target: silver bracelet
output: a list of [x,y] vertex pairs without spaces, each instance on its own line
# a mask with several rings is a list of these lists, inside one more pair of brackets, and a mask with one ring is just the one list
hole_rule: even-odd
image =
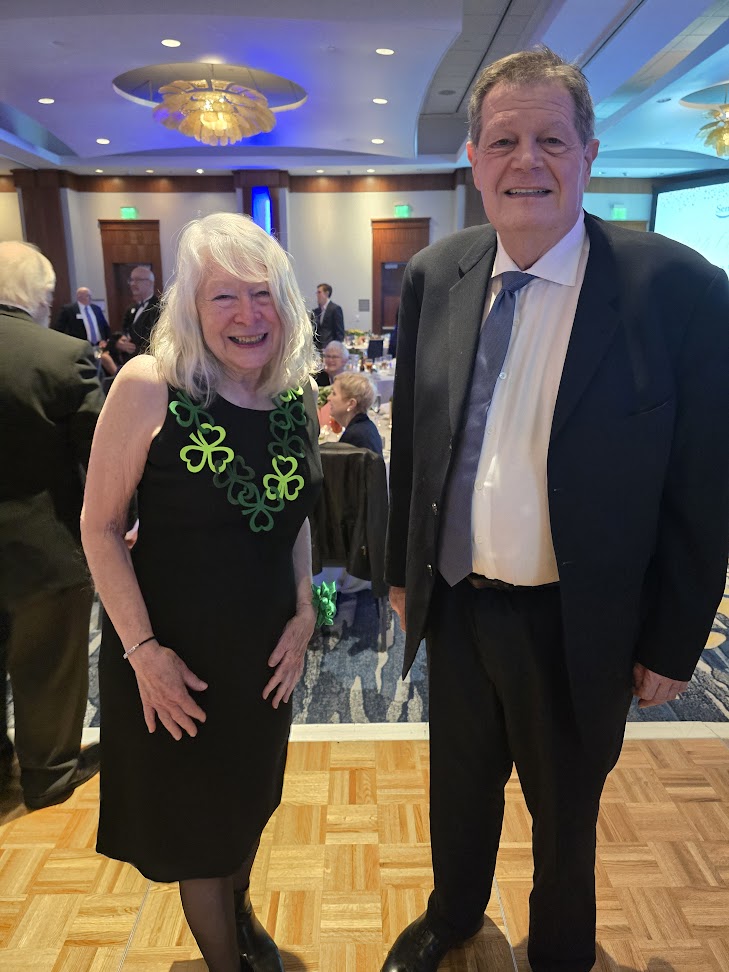
[[123,659],[126,659],[135,651],[141,646],[151,641],[156,640],[156,636],[152,635],[129,648],[123,655]]

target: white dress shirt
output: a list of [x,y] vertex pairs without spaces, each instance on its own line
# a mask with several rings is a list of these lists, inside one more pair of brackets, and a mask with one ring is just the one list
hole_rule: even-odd
[[[550,583],[559,580],[550,527],[547,485],[547,458],[554,409],[589,251],[589,243],[582,213],[574,228],[527,271],[537,277],[517,293],[513,330],[504,364],[496,384],[488,416],[474,490],[472,509],[473,572],[525,587]],[[488,312],[501,288],[499,274],[519,268],[506,253],[497,235],[497,249],[486,306]]]

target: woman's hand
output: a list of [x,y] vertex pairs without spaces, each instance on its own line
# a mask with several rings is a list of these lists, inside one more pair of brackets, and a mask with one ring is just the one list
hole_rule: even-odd
[[183,729],[193,738],[197,733],[197,726],[193,720],[205,722],[206,714],[189,694],[188,688],[197,691],[204,691],[209,686],[191,671],[174,651],[156,643],[142,646],[138,656],[136,652],[129,659],[134,669],[143,706],[145,722],[150,733],[156,730],[156,716],[176,741],[181,739]]
[[276,709],[281,701],[287,703],[303,672],[305,651],[313,634],[316,622],[316,614],[311,603],[297,609],[297,613],[287,624],[267,664],[276,670],[262,692],[265,700],[273,693],[272,705]]

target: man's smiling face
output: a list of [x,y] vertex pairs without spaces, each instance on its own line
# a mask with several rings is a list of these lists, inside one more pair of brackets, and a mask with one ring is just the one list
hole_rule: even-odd
[[468,155],[472,165],[475,186],[480,190],[487,217],[499,233],[507,252],[518,262],[516,252],[525,248],[529,252],[530,265],[565,236],[577,221],[599,143],[593,138],[584,146],[576,130],[574,102],[568,90],[558,82],[519,87],[499,83],[485,96],[482,106],[482,129],[478,146],[468,143]]

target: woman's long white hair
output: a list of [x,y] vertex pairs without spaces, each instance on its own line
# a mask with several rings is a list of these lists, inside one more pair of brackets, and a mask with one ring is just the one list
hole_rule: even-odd
[[192,399],[210,405],[225,369],[205,343],[195,303],[196,294],[206,274],[216,266],[246,282],[266,282],[282,327],[282,340],[275,355],[262,371],[260,389],[272,397],[289,388],[305,384],[319,365],[313,342],[313,329],[288,256],[277,241],[245,215],[217,213],[192,221],[185,226],[180,236],[174,278],[162,297],[162,312],[151,336],[150,353],[155,357],[160,374],[170,386],[185,391]]

